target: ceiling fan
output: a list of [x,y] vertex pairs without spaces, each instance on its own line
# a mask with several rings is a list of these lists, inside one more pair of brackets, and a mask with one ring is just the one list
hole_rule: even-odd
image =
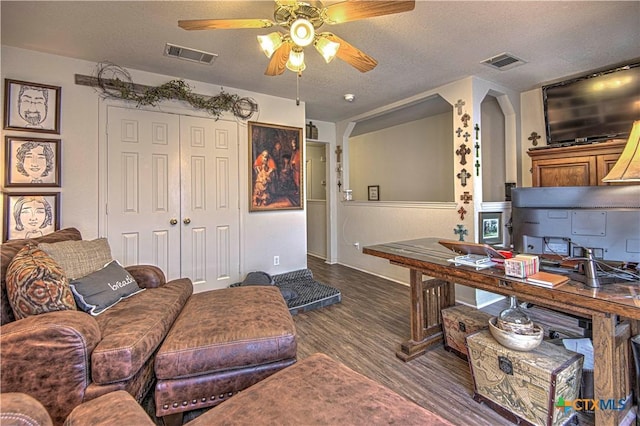
[[286,68],[299,74],[306,68],[304,61],[304,47],[312,44],[328,63],[337,57],[364,73],[376,67],[377,63],[375,59],[356,48],[331,32],[316,32],[323,24],[332,25],[413,10],[415,6],[415,1],[344,1],[325,6],[319,1],[275,0],[274,21],[267,19],[214,19],[180,20],[177,25],[186,30],[266,28],[278,26],[287,31],[283,33],[278,31],[265,35],[257,36],[261,48],[270,60],[265,74],[270,76],[281,75]]

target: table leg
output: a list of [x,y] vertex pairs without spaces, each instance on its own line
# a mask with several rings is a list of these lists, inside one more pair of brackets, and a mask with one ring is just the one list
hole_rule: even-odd
[[433,279],[425,281],[422,280],[422,271],[410,269],[410,295],[411,299],[410,318],[411,337],[409,341],[402,342],[399,349],[396,353],[397,357],[407,362],[423,354],[431,347],[440,344],[443,340],[442,323],[440,310],[455,304],[455,296],[452,284],[445,281]]
[[617,325],[617,316],[608,314],[594,314],[592,318],[593,323],[594,371],[594,400],[602,406],[595,410],[595,424],[599,426],[604,425],[618,425],[629,409],[620,409],[630,391],[629,384],[629,374],[627,353],[628,349],[628,340],[630,332],[630,327],[628,323]]

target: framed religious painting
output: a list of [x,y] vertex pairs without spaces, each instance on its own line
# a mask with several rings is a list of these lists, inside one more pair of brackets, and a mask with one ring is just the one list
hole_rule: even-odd
[[48,139],[6,136],[5,141],[5,187],[60,187],[60,180],[61,170],[60,163],[61,141],[57,139]]
[[5,79],[4,129],[9,130],[60,134],[60,121],[61,87],[9,79]]
[[301,146],[303,134],[301,128],[254,122],[248,122],[249,146],[249,192],[250,196],[249,205],[249,212],[281,210],[303,209],[303,173],[304,161]]
[[490,245],[498,245],[503,243],[502,222],[502,213],[498,212],[480,212],[479,225],[479,243],[489,244]]
[[4,192],[4,230],[3,241],[15,239],[32,238],[36,238],[50,233],[59,229],[60,193],[10,193]]

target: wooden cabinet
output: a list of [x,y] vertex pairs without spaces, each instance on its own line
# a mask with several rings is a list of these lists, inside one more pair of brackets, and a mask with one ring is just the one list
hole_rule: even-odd
[[614,165],[626,144],[626,140],[614,140],[595,144],[553,148],[527,151],[532,160],[532,186],[537,187],[560,186],[586,186],[611,185],[601,181]]

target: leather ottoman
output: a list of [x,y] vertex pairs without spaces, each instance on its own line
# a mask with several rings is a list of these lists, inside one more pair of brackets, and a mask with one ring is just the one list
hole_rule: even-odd
[[156,415],[165,419],[165,423],[180,423],[183,412],[216,405],[283,368],[295,363],[297,350],[295,326],[286,304],[278,288],[273,286],[253,286],[221,289],[192,295],[173,325],[155,358],[155,372],[157,379],[155,391]]
[[[449,421],[419,406],[380,384],[354,371],[323,354],[314,354],[290,367],[276,373],[201,415],[184,426],[233,425],[237,426],[272,425],[352,425],[453,426]],[[65,426],[87,425],[100,426],[110,426],[115,424],[152,426],[154,422],[149,419],[133,397],[124,391],[117,391],[84,403],[77,407],[67,419]]]
[[233,425],[237,426],[272,425],[386,425],[453,426],[447,420],[421,407],[382,385],[350,369],[343,364],[323,354],[318,353],[310,356],[290,367],[275,374],[189,422],[187,426]]

